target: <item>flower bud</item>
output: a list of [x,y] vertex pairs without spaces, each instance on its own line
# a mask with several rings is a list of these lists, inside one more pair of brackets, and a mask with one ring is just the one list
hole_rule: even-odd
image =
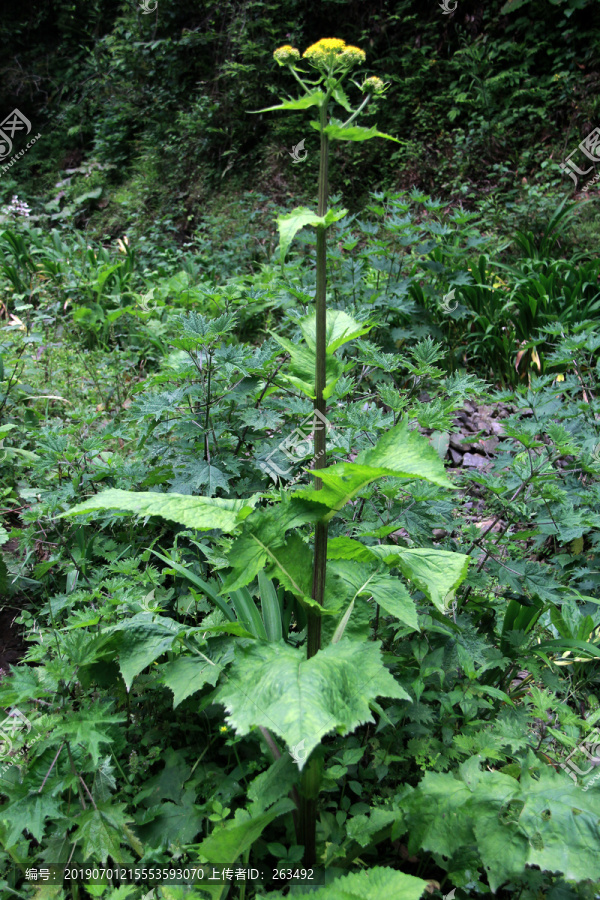
[[288,65],[292,64],[300,59],[300,54],[298,50],[290,45],[284,45],[274,51],[273,55],[275,60],[281,65]]
[[361,86],[361,90],[363,93],[376,94],[382,94],[385,90],[385,84],[382,79],[376,76],[373,76],[366,79]]

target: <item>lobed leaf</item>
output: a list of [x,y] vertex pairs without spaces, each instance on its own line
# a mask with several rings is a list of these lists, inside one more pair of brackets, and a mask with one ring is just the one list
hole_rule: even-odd
[[307,660],[304,650],[281,643],[265,643],[238,649],[227,682],[217,691],[216,700],[225,705],[229,722],[240,735],[248,734],[253,726],[263,726],[279,735],[291,749],[301,746],[303,750],[295,755],[300,769],[325,734],[335,729],[341,734],[346,734],[365,722],[374,722],[368,704],[379,695],[404,700],[412,700],[383,665],[380,654],[380,641],[362,645],[341,639]]

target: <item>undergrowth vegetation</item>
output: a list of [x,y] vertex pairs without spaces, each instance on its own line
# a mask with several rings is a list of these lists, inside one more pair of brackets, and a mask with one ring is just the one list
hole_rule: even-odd
[[[521,238],[500,254],[473,214],[445,215],[440,204],[425,195],[374,194],[363,214],[333,226],[328,315],[353,317],[364,334],[338,348],[339,377],[328,401],[330,461],[367,460],[375,467],[379,450],[396,430],[430,467],[430,482],[400,472],[360,488],[330,524],[323,669],[305,674],[334,688],[335,660],[352,659],[337,721],[310,701],[267,740],[262,732],[285,715],[297,690],[283,661],[293,662],[306,640],[311,511],[294,509],[290,494],[307,495],[313,451],[311,401],[286,380],[282,338],[297,346],[315,286],[310,234],[283,267],[270,258],[216,284],[194,253],[150,267],[130,244],[106,250],[77,236],[16,222],[2,234],[2,268],[9,318],[2,337],[2,591],[27,636],[28,653],[0,686],[2,706],[19,709],[33,727],[13,737],[8,769],[2,774],[5,885],[28,895],[9,863],[103,862],[148,867],[216,860],[232,866],[251,855],[253,863],[299,869],[291,793],[300,763],[309,756],[311,729],[321,729],[317,832],[318,864],[338,877],[356,862],[392,868],[472,895],[492,888],[530,898],[549,888],[591,898],[598,816],[597,792],[576,785],[559,765],[589,735],[600,716],[597,669],[599,464],[598,260],[552,256],[557,243],[535,244]],[[469,403],[487,412],[481,435],[463,435],[457,415]],[[450,451],[459,440],[482,448],[473,465],[453,465]],[[247,692],[269,671],[276,696]],[[540,283],[560,285],[539,307],[533,302]],[[59,516],[82,500],[87,514],[71,522]],[[93,511],[106,490],[114,511]],[[377,646],[386,668],[372,681]],[[275,502],[283,504],[283,524],[270,519]],[[555,229],[574,212],[566,205],[554,219]],[[254,533],[266,549],[262,557],[249,547]]]

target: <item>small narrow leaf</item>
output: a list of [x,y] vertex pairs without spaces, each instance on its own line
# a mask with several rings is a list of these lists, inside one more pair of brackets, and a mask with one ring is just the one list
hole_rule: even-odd
[[238,589],[230,592],[231,601],[237,614],[238,621],[252,634],[256,637],[262,640],[266,640],[267,636],[264,624],[257,607],[247,587],[243,586]]
[[282,630],[281,607],[275,588],[271,580],[265,574],[261,569],[258,574],[258,580],[261,599],[261,604],[264,623],[268,640],[271,641],[277,641],[282,639]]
[[349,141],[359,142],[371,139],[377,137],[388,139],[398,143],[405,143],[385,133],[379,132],[375,126],[368,128],[353,125],[345,127],[335,124],[329,124],[324,130],[330,140]]
[[153,554],[166,563],[176,572],[198,588],[211,599],[231,622],[235,622],[235,615],[223,598],[219,596],[209,583],[200,578],[188,569],[170,558],[152,549]]
[[355,604],[354,598],[350,603],[346,611],[336,629],[331,639],[332,644],[338,643],[342,638]]
[[250,112],[256,114],[269,111],[306,109],[315,106],[320,106],[325,98],[324,92],[317,90],[298,99],[291,99],[274,106],[255,111]]

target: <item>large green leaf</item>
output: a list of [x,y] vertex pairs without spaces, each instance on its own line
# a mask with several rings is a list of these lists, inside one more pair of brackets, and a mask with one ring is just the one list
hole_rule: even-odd
[[264,726],[278,734],[291,749],[301,747],[296,756],[300,769],[325,734],[335,729],[341,734],[347,734],[361,724],[373,721],[368,704],[379,695],[410,701],[410,696],[401,688],[382,663],[379,642],[363,644],[343,640],[326,648],[307,660],[303,650],[284,644],[262,644],[236,650],[236,660],[229,671],[230,677],[217,693],[216,700],[226,706],[229,721],[239,734],[247,734],[253,726]]
[[334,560],[340,559],[345,560],[355,560],[361,562],[366,562],[374,560],[374,556],[372,552],[372,548],[363,544],[358,540],[344,536],[329,539],[327,545],[327,558]]
[[[257,577],[260,570],[268,569],[269,577],[274,577],[283,582],[296,596],[307,599],[303,584],[299,582],[294,573],[297,568],[297,560],[293,560],[294,572],[289,566],[289,555],[286,551],[286,532],[307,523],[314,523],[322,512],[307,504],[293,502],[259,509],[244,523],[242,533],[233,544],[229,557],[232,567],[224,582],[221,593],[226,594],[250,583]],[[304,567],[312,568],[312,559],[309,548],[305,543],[301,549],[295,540],[294,544],[302,558]]]
[[159,516],[197,530],[211,530],[216,528],[228,532],[232,531],[251,513],[257,499],[241,500],[201,497],[185,495],[148,492],[134,492],[110,489],[100,493],[60,515],[59,518],[68,517],[101,510],[126,510],[140,516]]
[[387,613],[394,616],[414,630],[419,630],[416,608],[415,603],[405,587],[397,579],[385,574],[372,576],[366,590],[371,593],[374,601]]
[[[376,866],[366,870],[338,878],[330,884],[310,893],[311,900],[381,900],[386,897],[395,900],[418,900],[429,887],[429,883],[423,880],[390,868]],[[284,900],[284,894],[280,892],[269,892],[268,896],[269,900]],[[262,894],[258,893],[257,900],[262,900]]]
[[[3,807],[0,813],[1,820],[7,823],[9,830],[6,839],[5,850],[22,840],[22,832],[26,830],[31,833],[38,843],[42,842],[47,819],[60,816],[61,810],[59,802],[51,796],[49,792],[40,794],[37,789],[27,791],[24,795]],[[24,786],[19,786],[21,790],[25,790]]]
[[542,870],[562,873],[566,881],[600,878],[600,793],[593,790],[585,792],[565,775],[554,772],[548,765],[543,767],[531,752],[519,781],[502,771],[480,771],[481,757],[473,757],[461,765],[455,774],[427,772],[416,790],[402,800],[402,810],[405,821],[391,837],[400,837],[407,828],[410,836],[408,852],[423,850],[449,857],[469,850],[473,843],[477,846],[493,892],[505,881],[517,878],[527,866],[539,866]]
[[294,492],[294,497],[321,503],[329,507],[331,512],[323,518],[328,520],[367,485],[381,476],[391,476],[423,479],[447,488],[456,488],[447,478],[442,461],[426,439],[417,432],[408,430],[408,422],[404,421],[383,435],[375,446],[359,453],[353,463],[343,462],[317,472],[324,485],[319,491],[310,488]]
[[423,478],[435,484],[452,489],[457,489],[447,478],[443,464],[437,453],[431,446],[428,440],[417,431],[409,429],[407,419],[383,434],[374,447],[362,451],[356,458],[356,464],[376,468],[386,474],[405,477]]
[[100,862],[105,865],[109,855],[116,863],[123,863],[130,857],[120,849],[121,842],[128,842],[140,856],[144,855],[144,847],[128,825],[133,821],[126,813],[127,805],[123,803],[117,804],[111,800],[104,803],[96,805],[79,814],[77,821],[79,826],[73,838],[82,844],[84,860],[92,858],[95,863]]
[[72,743],[81,745],[91,756],[94,766],[98,765],[100,758],[100,744],[113,744],[114,739],[111,733],[115,726],[125,721],[125,716],[110,714],[109,705],[96,703],[86,703],[82,708],[69,712],[68,716],[57,722],[53,723],[52,734],[55,738],[64,738]]
[[149,811],[142,808],[136,812],[136,821],[139,820],[137,830],[145,846],[160,846],[161,842],[176,843],[189,843],[201,832],[205,817],[195,806],[196,793],[193,788],[184,795],[183,803],[175,803],[167,801],[157,804]]
[[451,591],[455,591],[467,576],[469,557],[464,554],[427,548],[421,549],[407,549],[393,545],[377,545],[369,548],[371,552],[389,564],[399,567],[405,577],[420,589],[440,611],[444,611],[444,599]]
[[266,565],[269,576],[275,579],[304,603],[311,605],[313,555],[310,548],[302,539],[299,534],[293,534],[288,536],[286,543],[281,545],[276,551],[270,552]]
[[297,232],[308,225],[328,227],[345,216],[347,212],[346,209],[335,211],[329,209],[324,216],[320,216],[312,210],[305,207],[297,207],[289,213],[279,216],[277,220],[280,236],[280,249],[281,261],[283,262],[293,239]]
[[[566,880],[600,879],[600,796],[597,790],[586,791],[549,767],[541,769],[540,778],[533,778],[531,772],[525,768],[521,780],[521,788],[525,805],[518,820],[524,832],[530,836],[528,843],[528,865],[538,865],[542,870],[562,872]],[[534,839],[537,834],[541,835],[541,841]],[[499,855],[499,865],[503,862]]]
[[380,605],[384,611],[394,616],[415,630],[419,630],[415,603],[402,583],[398,579],[387,574],[383,574],[371,565],[354,562],[346,562],[344,566],[340,571],[341,577],[352,587],[352,600],[361,597],[372,597],[374,601]]
[[277,801],[287,796],[298,781],[298,771],[292,759],[288,753],[283,753],[269,768],[254,778],[248,786],[247,796],[253,805],[252,813],[264,812]]

